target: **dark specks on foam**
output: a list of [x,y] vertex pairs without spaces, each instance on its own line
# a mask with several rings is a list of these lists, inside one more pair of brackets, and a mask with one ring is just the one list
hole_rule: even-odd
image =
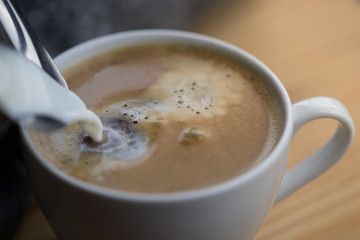
[[171,93],[176,100],[176,106],[178,109],[182,108],[187,109],[196,114],[200,114],[204,110],[210,110],[213,106],[213,98],[204,83],[200,84],[195,81],[187,81],[187,83],[180,88],[178,88],[171,90]]

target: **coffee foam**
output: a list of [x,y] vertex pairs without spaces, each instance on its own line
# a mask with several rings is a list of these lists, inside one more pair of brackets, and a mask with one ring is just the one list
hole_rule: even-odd
[[[207,66],[202,66],[202,69],[194,71],[190,70],[181,74],[170,71],[164,73],[159,76],[156,82],[143,91],[141,99],[132,99],[116,103],[106,107],[106,111],[118,112],[124,116],[128,116],[136,123],[146,120],[147,122],[158,121],[165,123],[169,121],[192,121],[194,117],[198,119],[205,118],[211,118],[217,116],[226,114],[228,105],[241,102],[241,92],[243,87],[238,80],[234,81],[230,80],[230,73],[214,74],[212,70],[207,68]],[[231,73],[234,75],[239,75],[239,73]],[[104,109],[100,115],[105,114]]]
[[[171,71],[171,66],[165,71],[158,74],[156,80],[140,93],[142,94],[135,99],[129,99],[93,109],[99,115],[104,126],[104,132],[107,140],[100,144],[94,144],[84,143],[82,133],[74,127],[52,134],[52,139],[57,145],[57,149],[73,157],[74,163],[82,151],[102,154],[102,163],[93,170],[92,174],[98,174],[107,169],[121,168],[143,161],[145,156],[151,155],[156,147],[151,141],[159,126],[164,126],[171,122],[185,122],[190,123],[190,127],[184,128],[185,133],[191,128],[193,121],[198,123],[205,119],[226,115],[231,104],[238,104],[243,100],[241,92],[246,88],[248,83],[243,73],[223,65],[187,64],[188,58],[176,60],[187,67],[180,71]],[[184,132],[179,132],[178,142],[184,143]],[[79,149],[75,150],[72,146],[78,145]],[[204,137],[208,138],[208,132]],[[73,131],[77,132],[75,137]]]
[[222,66],[202,65],[198,66],[188,66],[180,72],[168,71],[159,76],[158,80],[146,90],[145,94],[153,97],[158,96],[159,100],[164,103],[164,114],[171,120],[184,120],[195,117],[203,117],[208,118],[226,114],[228,105],[234,102],[239,102],[241,99],[241,91],[242,87],[238,80],[234,81],[230,78],[231,74],[235,77],[239,77],[240,73],[234,72],[228,73],[229,69],[220,70],[214,71],[215,66],[221,69]]
[[[76,93],[78,89],[85,91],[83,96],[92,99],[94,94],[99,98],[91,104],[95,113],[100,116],[108,140],[98,145],[84,141],[84,136],[81,130],[75,125],[51,134],[52,147],[47,153],[58,167],[72,175],[100,185],[122,189],[121,185],[128,181],[129,185],[136,184],[135,188],[147,183],[140,180],[148,173],[161,185],[177,181],[179,172],[189,173],[188,179],[198,179],[199,185],[204,184],[198,172],[208,174],[210,180],[219,174],[222,168],[229,167],[223,175],[227,177],[237,175],[241,169],[263,158],[272,148],[276,139],[277,130],[272,134],[273,128],[263,121],[272,121],[268,117],[274,116],[275,123],[271,123],[276,129],[277,113],[268,113],[267,100],[272,100],[268,90],[262,91],[263,86],[256,75],[238,65],[216,57],[183,56],[181,51],[174,54],[170,50],[168,54],[148,56],[142,53],[134,59],[134,64],[141,62],[142,68],[146,67],[146,74],[137,74],[136,83],[129,76],[129,81],[122,82],[121,73],[126,73],[133,77],[131,68],[125,69],[126,64],[131,65],[132,58],[126,63],[114,61],[110,67],[97,69],[92,67],[83,69],[92,73],[81,81],[76,75],[72,77],[72,81],[78,81],[74,88]],[[270,140],[263,142],[257,139],[258,133],[266,135],[269,130]],[[100,89],[102,78],[110,78],[112,82]],[[168,181],[163,179],[163,172],[173,171]],[[241,162],[234,158],[234,154],[241,154]],[[95,73],[97,82],[94,86],[93,77]],[[133,174],[134,178],[125,178]],[[151,77],[151,81],[147,79],[142,78]],[[190,176],[193,170],[195,176]],[[54,149],[59,153],[53,154]],[[252,117],[257,120],[251,122]],[[183,153],[183,148],[188,148]],[[191,180],[191,185],[196,181]],[[119,182],[119,187],[114,183]],[[121,65],[121,71],[117,68]],[[140,179],[138,184],[136,179]]]

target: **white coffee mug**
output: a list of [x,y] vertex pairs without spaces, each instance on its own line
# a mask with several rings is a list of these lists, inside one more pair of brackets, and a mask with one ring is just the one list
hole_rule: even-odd
[[[352,119],[344,106],[335,99],[324,97],[312,98],[292,105],[287,92],[276,76],[261,62],[246,52],[225,42],[209,37],[188,32],[168,30],[141,30],[118,33],[98,38],[79,45],[65,52],[55,59],[60,69],[65,69],[92,56],[118,48],[139,44],[160,43],[180,43],[209,48],[232,56],[260,74],[264,80],[274,88],[278,95],[284,114],[284,123],[280,138],[275,148],[262,162],[235,178],[210,187],[185,192],[161,194],[152,194],[130,193],[102,188],[79,180],[65,174],[41,157],[31,142],[25,126],[21,128],[26,150],[26,164],[32,189],[45,216],[59,239],[89,239],[160,240],[235,240],[252,239],[260,227],[276,199],[281,199],[321,174],[342,157],[352,142],[354,131]],[[289,147],[292,137],[305,124],[318,118],[331,118],[338,121],[339,125],[333,137],[314,154],[289,171],[285,172]]]

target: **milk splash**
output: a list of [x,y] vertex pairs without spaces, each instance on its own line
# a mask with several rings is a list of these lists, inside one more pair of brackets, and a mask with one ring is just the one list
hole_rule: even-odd
[[60,85],[44,71],[28,60],[24,56],[5,46],[0,45],[0,71],[1,75],[0,84],[0,109],[12,120],[16,122],[26,120],[32,124],[36,116],[47,116],[67,125],[78,122],[82,130],[88,134],[94,141],[101,141],[103,131],[101,122],[98,116],[88,109],[84,103],[76,94]]

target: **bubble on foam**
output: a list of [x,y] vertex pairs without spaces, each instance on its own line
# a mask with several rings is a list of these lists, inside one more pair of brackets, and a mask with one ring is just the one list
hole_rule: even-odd
[[204,141],[209,137],[209,133],[205,130],[201,128],[197,127],[190,127],[185,129],[179,134],[178,140],[181,144],[186,145],[190,145],[196,143],[200,143]]

